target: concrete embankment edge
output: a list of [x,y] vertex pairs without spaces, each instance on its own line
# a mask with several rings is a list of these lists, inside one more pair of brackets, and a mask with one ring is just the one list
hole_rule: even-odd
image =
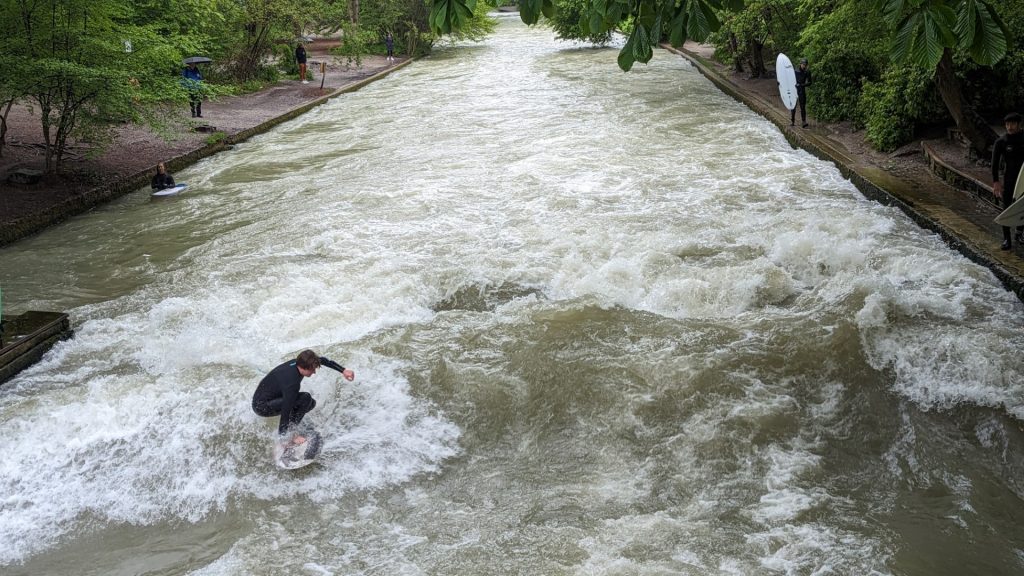
[[[0,247],[10,244],[104,203],[147,186],[156,166],[98,187],[68,199],[47,209],[15,221],[0,230]],[[177,172],[205,158],[227,149],[254,136],[268,131],[277,125],[292,119],[340,95],[358,90],[410,64],[415,59],[409,59],[356,82],[341,87],[327,94],[293,108],[280,115],[247,129],[165,161],[168,171]]]
[[661,47],[684,58],[721,90],[777,126],[792,146],[806,150],[820,159],[832,162],[846,178],[850,180],[864,196],[885,205],[897,207],[923,228],[937,233],[947,245],[959,252],[969,259],[991,270],[1003,285],[1024,302],[1024,277],[1009,269],[957,231],[956,214],[947,214],[950,220],[944,221],[929,213],[941,212],[941,208],[932,207],[927,213],[916,205],[913,200],[903,197],[894,190],[899,187],[896,179],[880,170],[860,165],[822,139],[789,129],[789,118],[759,98],[743,92],[713,69],[698,55],[663,44]]

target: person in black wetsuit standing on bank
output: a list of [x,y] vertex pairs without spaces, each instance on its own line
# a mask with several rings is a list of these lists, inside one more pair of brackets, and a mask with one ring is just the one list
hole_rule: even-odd
[[[252,409],[259,416],[266,417],[281,416],[278,431],[279,435],[285,435],[296,425],[300,423],[304,416],[316,406],[316,402],[308,392],[300,392],[301,379],[314,375],[319,366],[325,366],[341,373],[344,378],[350,381],[354,380],[354,372],[327,358],[319,356],[310,349],[301,352],[296,359],[281,364],[269,372],[258,385],[252,400]],[[306,440],[299,434],[292,439],[293,444],[300,444]]]
[[[800,58],[799,66],[795,71],[797,93],[798,97],[798,108],[799,106],[802,122],[802,127],[807,128],[808,124],[806,118],[806,104],[807,98],[806,87],[812,84],[812,79],[811,73],[808,68],[808,62],[806,58]],[[796,107],[791,110],[791,126],[795,125]]]
[[[1001,199],[1004,209],[1014,203],[1013,195],[1018,178],[1022,176],[1021,171],[1024,164],[1024,134],[1021,114],[1015,112],[1007,115],[1004,120],[1007,133],[998,139],[993,148],[992,162],[993,192],[996,197]],[[1002,227],[1004,241],[1001,246],[1001,250],[1011,250],[1011,231],[1009,227]],[[1024,227],[1017,227],[1016,240],[1018,244],[1024,244]],[[1000,181],[1000,169],[1002,163],[1006,163],[1002,181]]]

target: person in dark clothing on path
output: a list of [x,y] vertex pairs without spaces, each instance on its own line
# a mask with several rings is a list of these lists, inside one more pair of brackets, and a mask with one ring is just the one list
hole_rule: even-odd
[[299,68],[300,80],[302,84],[309,84],[306,79],[307,65],[307,54],[303,44],[300,41],[295,50],[295,58]]
[[191,114],[193,118],[202,118],[201,108],[202,100],[202,83],[203,77],[195,62],[190,62],[182,72],[183,80],[185,87],[188,91],[190,104]]
[[[292,428],[301,422],[304,416],[316,406],[316,402],[308,392],[300,392],[300,385],[303,378],[314,375],[320,366],[325,366],[341,373],[344,378],[350,381],[354,380],[354,372],[327,358],[318,356],[315,352],[307,349],[300,353],[296,359],[279,365],[269,372],[258,385],[252,400],[252,409],[258,415],[264,417],[280,416],[278,431],[279,435],[284,435],[290,432]],[[296,435],[292,440],[292,444],[301,444],[306,440],[302,435]]]
[[[1013,196],[1015,187],[1018,180],[1022,176],[1021,171],[1024,164],[1024,132],[1022,132],[1022,115],[1015,112],[1007,115],[1004,119],[1006,134],[998,139],[993,148],[992,162],[993,192],[996,197],[1001,199],[1004,208],[1009,207],[1015,200]],[[1001,250],[1011,250],[1011,231],[1009,227],[1002,227],[1004,241],[1001,246]],[[1024,243],[1024,226],[1016,228],[1016,240],[1019,245]],[[1002,180],[1000,180],[1000,167],[1004,167]]]
[[172,188],[175,186],[175,182],[173,178],[166,170],[164,163],[160,162],[157,166],[157,172],[153,177],[151,183],[151,188],[154,190],[163,190],[168,188]]
[[[812,77],[808,67],[808,62],[806,58],[800,60],[799,66],[795,71],[798,101],[802,122],[802,127],[806,128],[808,125],[806,118],[806,87],[812,84]],[[791,126],[795,125],[796,107],[791,112]]]
[[387,60],[392,63],[395,60],[394,55],[394,39],[392,34],[389,30],[386,34],[384,39],[387,52]]

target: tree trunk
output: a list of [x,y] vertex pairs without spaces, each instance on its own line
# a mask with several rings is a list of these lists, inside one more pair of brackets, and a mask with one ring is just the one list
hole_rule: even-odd
[[766,76],[766,71],[763,54],[764,44],[757,39],[751,39],[750,43],[751,49],[751,78],[761,78]]
[[3,113],[0,116],[0,158],[3,154],[3,149],[6,143],[6,135],[8,128],[6,120],[14,104],[15,100],[13,98],[0,105],[4,107]]
[[739,42],[734,33],[730,32],[728,44],[733,61],[734,71],[738,73],[743,73],[743,69],[742,56],[739,50]]
[[40,104],[40,112],[45,148],[45,171],[51,175],[53,172],[53,150],[50,137],[50,124],[51,108],[47,100],[44,100],[43,97],[37,97],[37,100]]
[[350,22],[353,24],[358,24],[359,22],[360,0],[349,0],[349,10]]
[[995,132],[964,97],[963,91],[955,71],[951,50],[946,47],[938,64],[936,72],[936,82],[941,98],[960,131],[969,141],[973,150],[982,158],[986,157],[998,137]]

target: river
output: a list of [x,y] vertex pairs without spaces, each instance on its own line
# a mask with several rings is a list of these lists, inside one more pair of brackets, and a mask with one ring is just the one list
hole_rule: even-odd
[[[503,16],[496,34],[480,44],[453,46],[175,175],[191,185],[183,195],[155,202],[142,190],[0,251],[5,311],[69,310],[77,334],[0,389],[0,572],[12,575],[520,575],[987,575],[1024,573],[1024,306],[987,270],[969,261],[896,210],[867,200],[830,164],[791,147],[774,126],[723,94],[683,60],[663,52],[626,74],[616,69],[616,48],[594,49],[553,40],[552,32]],[[326,435],[320,463],[291,473],[275,469],[268,453],[276,422],[250,412],[251,392],[264,373],[308,346],[356,371],[355,383],[325,369],[303,384],[319,401],[310,417]]]

